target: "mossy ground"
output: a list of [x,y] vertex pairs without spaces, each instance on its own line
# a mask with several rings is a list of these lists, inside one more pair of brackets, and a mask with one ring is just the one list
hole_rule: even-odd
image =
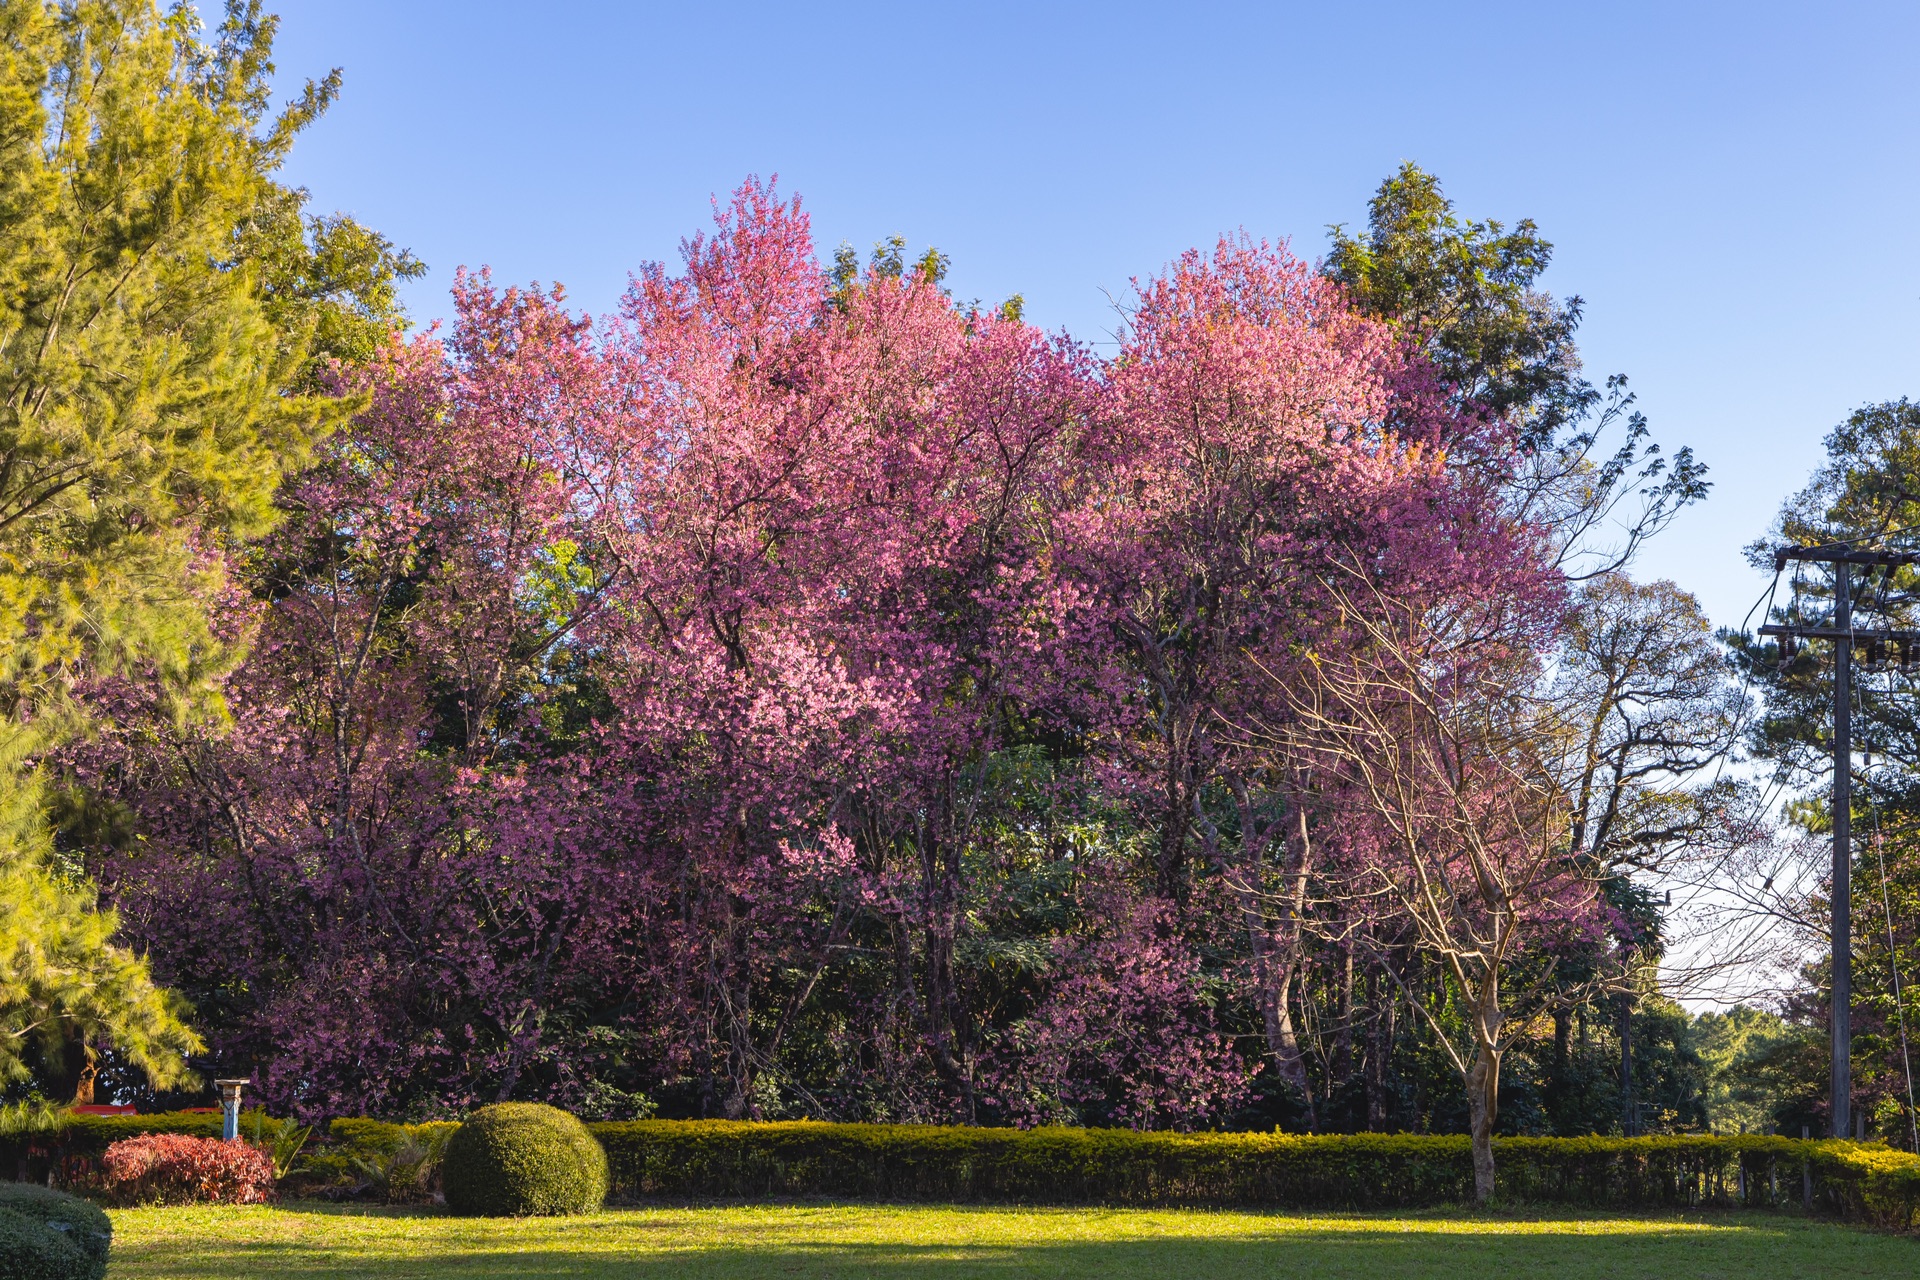
[[1639,1218],[1515,1213],[1332,1214],[1307,1216],[1252,1212],[921,1207],[836,1204],[611,1210],[573,1218],[469,1220],[431,1211],[293,1204],[281,1207],[143,1209],[117,1212],[112,1280],[203,1280],[269,1276],[300,1280],[361,1278],[570,1277],[681,1280],[787,1277],[880,1280],[1012,1280],[1017,1277],[1102,1280],[1232,1280],[1306,1274],[1322,1280],[1454,1280],[1481,1275],[1550,1280],[1627,1277],[1685,1280],[1726,1277],[1910,1277],[1920,1273],[1920,1241],[1783,1216],[1735,1212]]

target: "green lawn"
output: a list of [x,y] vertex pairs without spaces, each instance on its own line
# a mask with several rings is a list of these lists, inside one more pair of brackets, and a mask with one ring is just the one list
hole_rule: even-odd
[[250,1277],[629,1277],[644,1280],[732,1280],[753,1277],[860,1277],[875,1280],[1052,1277],[1098,1280],[1200,1280],[1307,1275],[1317,1280],[1644,1277],[1672,1280],[1712,1277],[1911,1277],[1920,1274],[1920,1241],[1797,1219],[1738,1213],[1641,1218],[1462,1214],[1292,1216],[1251,1212],[1038,1209],[840,1205],[615,1210],[575,1219],[485,1220],[451,1218],[437,1212],[294,1204],[280,1208],[152,1209],[116,1212],[112,1280]]

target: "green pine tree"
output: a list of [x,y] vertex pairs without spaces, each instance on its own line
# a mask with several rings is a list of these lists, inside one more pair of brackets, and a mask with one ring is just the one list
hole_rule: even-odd
[[304,194],[274,180],[295,137],[338,93],[337,71],[275,115],[268,105],[274,20],[256,4],[230,0],[223,24],[209,35],[185,2],[163,12],[150,0],[0,0],[0,1085],[25,1080],[35,1053],[79,1046],[88,1064],[105,1045],[163,1087],[188,1079],[184,1056],[200,1047],[181,1001],[155,985],[144,960],[111,941],[115,922],[80,875],[54,858],[38,760],[88,726],[85,690],[102,677],[124,672],[159,684],[179,716],[219,714],[211,679],[236,657],[210,620],[227,548],[270,527],[280,476],[355,406],[319,392],[321,362],[364,355],[400,318],[392,284],[420,266],[351,219],[308,216]]

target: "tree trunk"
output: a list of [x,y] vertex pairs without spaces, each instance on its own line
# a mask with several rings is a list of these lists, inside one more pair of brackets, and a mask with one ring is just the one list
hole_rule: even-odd
[[1546,1094],[1547,1108],[1550,1122],[1556,1135],[1561,1134],[1562,1114],[1567,1093],[1570,1059],[1571,1013],[1563,1008],[1553,1012],[1554,1028],[1552,1070]]
[[927,994],[923,1006],[923,1028],[932,1067],[956,1093],[963,1123],[977,1122],[977,1100],[972,1071],[970,1035],[954,962],[961,912],[958,889],[961,871],[957,845],[949,840],[938,844],[934,820],[928,820],[919,838],[925,921],[922,933]]
[[1318,1123],[1311,1086],[1296,1028],[1291,1015],[1290,1000],[1294,974],[1291,966],[1278,963],[1272,955],[1259,922],[1256,918],[1250,924],[1250,938],[1254,955],[1255,978],[1258,989],[1267,1048],[1275,1063],[1279,1076],[1300,1094],[1309,1130],[1317,1132]]
[[1379,1132],[1386,1130],[1388,1116],[1387,1097],[1387,1067],[1393,1039],[1395,1005],[1381,999],[1382,979],[1378,973],[1369,973],[1367,984],[1370,1019],[1366,1041],[1365,1083],[1368,1131]]
[[1475,1203],[1484,1206],[1492,1200],[1495,1187],[1495,1169],[1491,1142],[1497,1115],[1499,1072],[1498,1054],[1483,1044],[1478,1050],[1466,1079],[1470,1116]]
[[1620,998],[1620,1068],[1622,1132],[1627,1137],[1637,1136],[1637,1109],[1635,1105],[1632,1030],[1632,996],[1628,993]]
[[82,1037],[79,1041],[79,1053],[81,1064],[78,1072],[76,1088],[70,1106],[94,1105],[98,1054]]
[[1211,861],[1229,873],[1227,879],[1248,935],[1267,1048],[1280,1078],[1300,1093],[1310,1131],[1318,1132],[1318,1118],[1312,1089],[1291,1008],[1291,991],[1302,971],[1301,920],[1305,902],[1307,850],[1302,812],[1302,838],[1288,874],[1292,883],[1276,928],[1271,928],[1260,887],[1264,880],[1264,856],[1273,828],[1260,832],[1245,786],[1234,785],[1241,818],[1238,864],[1227,862],[1219,832],[1200,814],[1200,825]]
[[1350,1083],[1353,1072],[1353,1025],[1356,1014],[1355,999],[1355,967],[1353,951],[1350,946],[1344,953],[1341,986],[1341,1018],[1336,1038],[1332,1076],[1328,1091],[1330,1097],[1336,1087],[1343,1087]]

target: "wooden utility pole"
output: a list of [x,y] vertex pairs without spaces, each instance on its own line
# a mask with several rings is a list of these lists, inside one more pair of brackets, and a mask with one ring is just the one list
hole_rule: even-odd
[[1920,563],[1920,552],[1862,550],[1850,542],[1779,549],[1775,553],[1776,573],[1792,561],[1831,563],[1834,576],[1834,609],[1831,627],[1767,625],[1760,628],[1760,635],[1780,637],[1783,660],[1791,657],[1799,640],[1830,640],[1834,645],[1831,936],[1831,1135],[1840,1138],[1850,1137],[1851,957],[1850,881],[1851,751],[1852,668],[1855,646],[1865,646],[1869,663],[1885,663],[1892,647],[1897,647],[1900,666],[1907,670],[1920,646],[1920,632],[1855,628],[1853,621],[1853,565],[1867,566],[1863,581],[1870,584],[1874,567],[1902,567]]

